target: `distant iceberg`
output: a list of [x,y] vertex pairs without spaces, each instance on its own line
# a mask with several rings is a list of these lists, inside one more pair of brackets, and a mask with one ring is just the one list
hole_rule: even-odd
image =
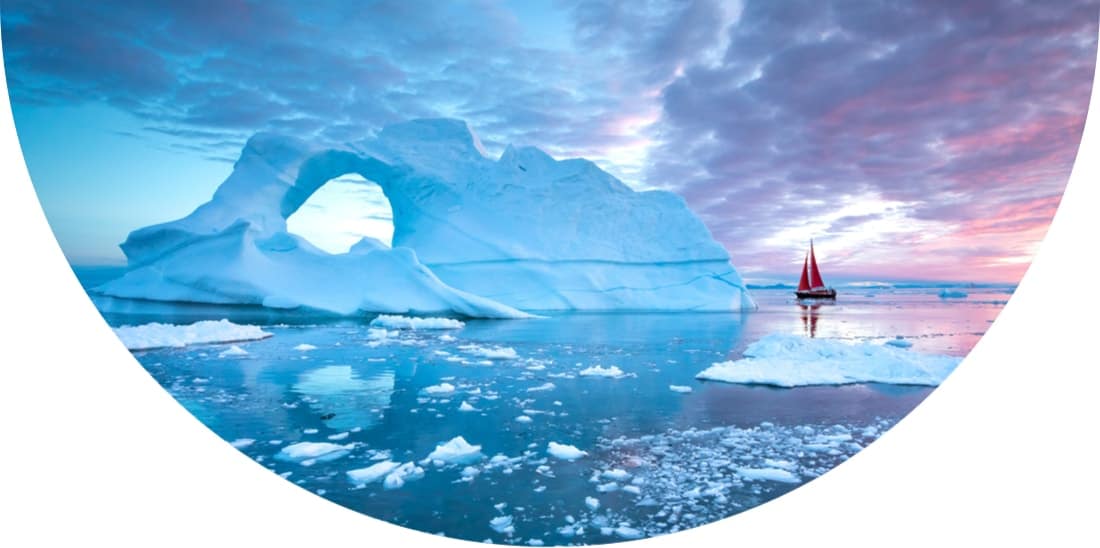
[[700,379],[743,384],[760,384],[788,387],[815,385],[835,385],[859,383],[875,383],[938,386],[959,363],[961,358],[949,356],[922,354],[890,346],[867,343],[849,344],[839,341],[775,333],[766,336],[746,347],[743,359],[716,363],[695,376]]
[[[666,310],[729,311],[755,307],[727,253],[678,195],[662,191],[636,192],[583,158],[557,161],[536,148],[507,148],[498,160],[490,160],[465,121],[438,119],[413,121],[385,127],[375,138],[335,148],[314,146],[294,138],[259,133],[249,140],[232,172],[210,200],[182,219],[135,230],[121,246],[130,269],[124,276],[94,289],[103,295],[162,301],[258,305],[282,309],[305,308],[343,315],[363,312],[503,318],[527,317],[530,310]],[[394,222],[393,248],[367,240],[343,254],[330,254],[287,232],[286,220],[322,185],[347,173],[378,183],[391,204]]]

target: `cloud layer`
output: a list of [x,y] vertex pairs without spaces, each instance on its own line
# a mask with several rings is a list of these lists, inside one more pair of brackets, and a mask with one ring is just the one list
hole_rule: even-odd
[[140,117],[147,126],[143,138],[167,135],[186,143],[184,154],[233,159],[247,135],[262,129],[336,141],[355,140],[387,123],[425,115],[467,118],[492,151],[510,142],[537,145],[557,156],[588,156],[638,188],[668,188],[684,195],[745,272],[760,275],[796,270],[806,239],[816,237],[827,273],[880,278],[1017,279],[1053,213],[1075,156],[1091,88],[1100,5],[1097,1],[1007,2],[597,2],[593,1],[432,3],[400,2],[163,2],[5,2],[2,17],[5,60],[15,109],[102,102]]

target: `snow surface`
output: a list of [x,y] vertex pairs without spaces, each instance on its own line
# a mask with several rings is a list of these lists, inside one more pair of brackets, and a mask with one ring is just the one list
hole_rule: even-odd
[[168,347],[183,347],[189,345],[237,342],[262,339],[272,336],[272,333],[263,331],[260,327],[252,325],[239,325],[224,319],[216,321],[212,320],[199,321],[192,324],[183,325],[152,323],[135,326],[123,326],[112,329],[128,350],[143,350]]
[[577,448],[571,445],[561,444],[552,441],[547,444],[547,453],[554,457],[563,460],[572,461],[586,456],[588,453]]
[[802,336],[777,333],[766,336],[746,347],[743,359],[716,363],[695,376],[700,379],[745,384],[762,384],[786,387],[813,385],[835,385],[857,383],[878,383],[938,386],[961,361],[959,357],[923,354],[888,346],[866,343],[850,344],[835,340],[806,338]]
[[[121,245],[128,262],[127,274],[94,289],[114,297],[203,303],[260,305],[280,309],[308,308],[343,315],[370,312],[397,314],[440,314],[490,318],[529,317],[522,310],[672,310],[727,311],[756,307],[726,252],[678,195],[663,191],[637,192],[583,158],[558,161],[534,147],[507,147],[499,159],[488,159],[466,122],[434,118],[386,126],[373,137],[341,147],[317,146],[294,138],[262,133],[249,138],[232,172],[210,199],[184,218],[135,230]],[[357,174],[379,185],[392,206],[394,226],[392,249],[366,242],[343,254],[329,254],[287,230],[286,221],[325,183],[346,174]]]
[[370,322],[370,326],[392,329],[434,330],[453,329],[461,329],[465,324],[461,321],[449,318],[429,317],[412,317],[393,315],[379,315]]

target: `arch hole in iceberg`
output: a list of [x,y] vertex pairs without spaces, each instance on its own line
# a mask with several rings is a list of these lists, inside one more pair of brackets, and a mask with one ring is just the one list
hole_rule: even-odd
[[379,185],[356,174],[347,174],[328,181],[322,185],[292,214],[286,220],[287,232],[302,237],[321,250],[333,254],[345,254],[364,238],[372,238],[385,247],[391,247],[394,230],[392,206]]

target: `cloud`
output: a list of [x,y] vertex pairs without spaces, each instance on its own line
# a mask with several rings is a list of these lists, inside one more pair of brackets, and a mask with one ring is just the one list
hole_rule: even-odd
[[[816,232],[826,251],[868,274],[897,267],[884,257],[901,242],[928,256],[971,249],[983,275],[1010,278],[1022,272],[1018,262],[1006,266],[991,259],[996,251],[1015,255],[1041,237],[1072,166],[1091,88],[1100,2],[1096,0],[1033,2],[663,1],[613,2],[578,0],[525,3],[515,12],[491,0],[439,3],[395,1],[296,3],[288,0],[212,2],[98,2],[9,0],[1,14],[10,90],[15,108],[101,102],[142,118],[149,136],[169,136],[190,153],[230,161],[251,133],[266,129],[334,143],[356,140],[391,122],[418,117],[448,116],[467,119],[494,153],[510,143],[539,146],[555,156],[586,156],[638,188],[667,188],[681,193],[744,269],[783,271],[797,260],[805,239]],[[838,213],[859,205],[890,204],[891,212]],[[860,236],[870,226],[882,237]],[[921,235],[938,234],[934,247]]]
[[[807,226],[848,202],[879,199],[902,203],[897,235],[860,250],[867,257],[896,247],[901,236],[913,238],[932,223],[947,231],[937,246],[951,241],[953,249],[966,250],[970,239],[981,238],[1006,254],[1042,235],[1066,182],[1083,126],[1094,69],[1098,3],[1089,1],[1029,3],[748,2],[729,32],[729,44],[720,66],[690,65],[662,91],[663,115],[658,124],[660,139],[649,159],[648,181],[680,191],[731,249],[749,246],[749,253],[764,253],[761,235],[785,233],[802,236],[795,228]],[[800,241],[775,241],[786,249],[788,264],[797,259]],[[838,237],[832,250],[840,255],[855,248]],[[934,251],[925,243],[918,242],[913,252]],[[1004,278],[1006,270],[982,273]],[[878,266],[893,272],[896,266],[884,263]],[[1028,215],[1011,214],[1022,206]],[[877,266],[863,260],[861,269]],[[1014,264],[1013,276],[1023,272]]]

